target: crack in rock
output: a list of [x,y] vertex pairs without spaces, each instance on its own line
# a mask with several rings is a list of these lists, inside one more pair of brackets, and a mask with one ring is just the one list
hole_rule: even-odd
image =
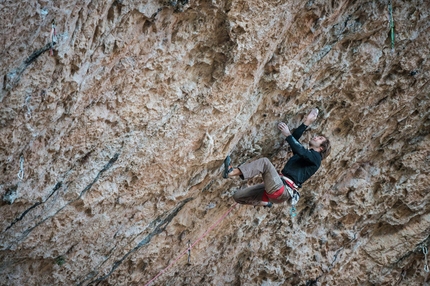
[[[82,198],[82,197],[99,179],[102,174],[112,167],[112,166],[117,160],[120,154],[116,152],[113,157],[109,161],[97,175],[92,182],[85,187],[81,192],[77,198],[69,202],[62,207],[57,210],[53,215],[48,216],[29,229],[25,230],[15,243],[18,243],[25,239],[33,230],[48,220],[56,215],[69,205],[73,203]],[[24,216],[26,214],[32,209],[36,207],[42,203],[36,203],[26,211],[11,224],[9,228],[14,225],[17,221],[21,220]],[[13,243],[6,248],[7,249],[11,249]],[[53,191],[48,199],[54,193]]]
[[[108,278],[122,263],[129,256],[140,249],[143,246],[149,244],[153,237],[159,234],[165,230],[168,225],[176,216],[179,212],[189,201],[193,200],[193,198],[188,198],[182,201],[181,201],[179,205],[168,214],[163,220],[159,218],[166,215],[166,213],[158,217],[148,225],[155,227],[154,230],[142,239],[134,248],[129,251],[120,259],[114,262],[112,266],[110,271],[105,275],[94,280],[90,282],[86,285],[89,285],[100,282]],[[94,270],[85,276],[89,277],[79,283],[78,285],[82,285],[88,280],[95,276],[94,274],[99,272]]]
[[408,251],[402,256],[386,268],[390,271],[396,267],[398,267],[398,265],[411,256],[421,252],[421,253],[424,257],[424,254],[422,254],[422,247],[425,246],[429,245],[430,241],[430,237],[429,235],[426,239],[421,242],[422,243],[417,244],[415,248],[409,251]]
[[44,203],[49,200],[49,199],[57,190],[61,188],[62,184],[62,182],[58,182],[55,186],[50,194],[46,199],[41,202],[38,202],[34,204],[26,210],[18,217],[6,228],[4,232],[5,232],[9,229],[19,221],[21,221],[27,213],[39,205],[43,204]]
[[79,199],[99,180],[100,176],[112,166],[117,160],[119,156],[119,153],[115,153],[115,154],[104,167],[97,175],[93,181],[88,185],[84,189],[80,194],[78,198],[69,203],[69,204]]
[[336,261],[340,252],[345,248],[343,247],[340,248],[335,252],[333,260],[330,265],[329,268],[330,271],[333,268]]
[[[47,51],[51,48],[51,42],[49,42],[43,47],[39,49],[34,51],[18,68],[8,73],[4,76],[4,83],[3,90],[7,92],[14,88],[20,80],[21,76],[26,69],[30,65],[41,55]],[[0,93],[0,103],[2,100],[4,95]]]

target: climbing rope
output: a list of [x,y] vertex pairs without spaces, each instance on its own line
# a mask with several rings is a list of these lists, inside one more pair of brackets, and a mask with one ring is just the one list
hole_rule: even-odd
[[422,249],[425,256],[425,260],[424,271],[428,273],[429,271],[428,260],[427,258],[428,250],[426,246],[423,246]]
[[23,180],[24,176],[24,158],[22,155],[20,158],[20,169],[18,173],[18,175],[17,175],[20,180]]
[[165,272],[172,266],[181,258],[188,252],[191,251],[191,248],[207,235],[210,231],[220,223],[233,209],[238,203],[236,203],[226,212],[225,212],[223,216],[217,221],[201,236],[190,246],[186,249],[171,263],[165,268],[161,271],[152,279],[147,283],[144,285],[147,286],[151,284],[151,283]]

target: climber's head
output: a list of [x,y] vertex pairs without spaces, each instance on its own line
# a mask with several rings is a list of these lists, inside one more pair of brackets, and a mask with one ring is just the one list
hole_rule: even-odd
[[328,138],[324,136],[316,136],[312,138],[309,143],[310,148],[318,152],[320,152],[321,155],[323,160],[329,155],[331,150],[331,146],[330,142]]

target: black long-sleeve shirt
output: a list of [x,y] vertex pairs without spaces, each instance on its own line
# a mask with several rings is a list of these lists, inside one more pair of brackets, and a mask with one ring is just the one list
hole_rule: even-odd
[[301,185],[315,173],[319,168],[321,164],[322,158],[319,152],[312,149],[307,149],[302,146],[298,141],[307,127],[305,124],[301,124],[292,134],[285,139],[291,147],[294,155],[290,158],[284,167],[282,171],[283,175],[288,177],[294,181],[297,186],[301,187]]

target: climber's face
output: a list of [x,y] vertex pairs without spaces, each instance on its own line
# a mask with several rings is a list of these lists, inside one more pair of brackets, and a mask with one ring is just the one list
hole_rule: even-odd
[[309,143],[310,147],[320,147],[322,143],[324,143],[327,139],[323,136],[316,136],[312,138]]

